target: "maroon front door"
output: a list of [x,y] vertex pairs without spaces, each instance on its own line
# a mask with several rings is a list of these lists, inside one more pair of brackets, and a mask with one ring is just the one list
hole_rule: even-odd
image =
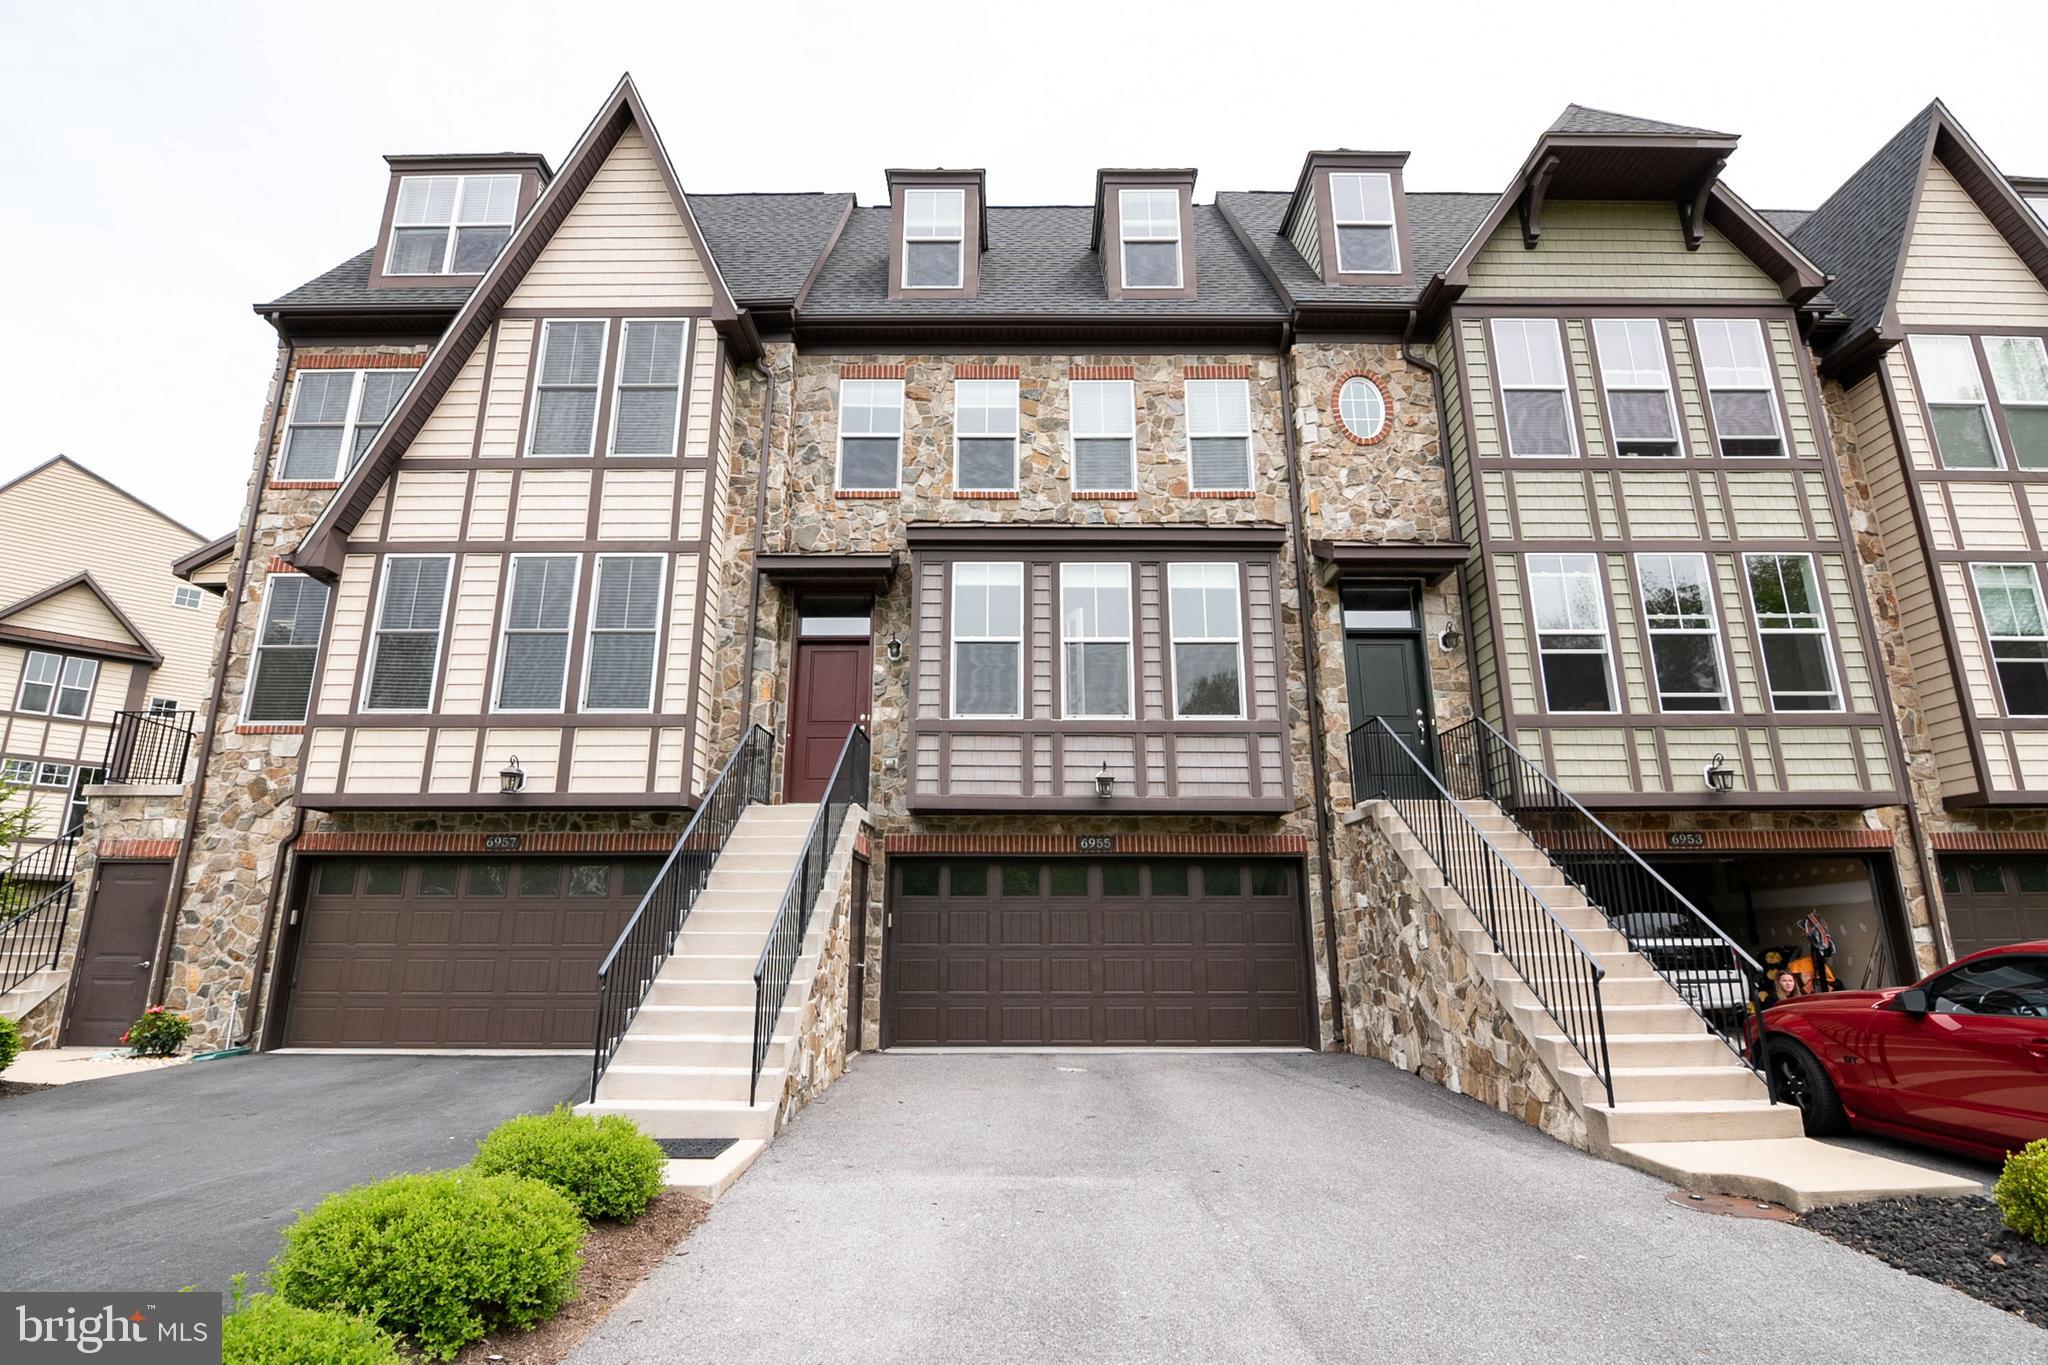
[[62,1040],[67,1046],[115,1046],[145,1007],[158,931],[170,885],[172,863],[165,861],[104,861],[96,871]]
[[805,635],[800,631],[794,651],[787,740],[784,800],[796,804],[822,799],[851,726],[865,722],[872,705],[873,660],[869,637]]

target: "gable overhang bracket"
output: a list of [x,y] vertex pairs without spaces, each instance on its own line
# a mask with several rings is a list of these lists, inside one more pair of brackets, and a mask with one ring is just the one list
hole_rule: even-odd
[[1561,166],[1561,158],[1550,154],[1534,171],[1518,205],[1520,216],[1524,249],[1533,250],[1539,245],[1541,234],[1541,215],[1549,186]]
[[1687,251],[1697,252],[1703,244],[1708,203],[1727,164],[1727,157],[1721,157],[1713,163],[1690,194],[1680,199],[1678,208]]

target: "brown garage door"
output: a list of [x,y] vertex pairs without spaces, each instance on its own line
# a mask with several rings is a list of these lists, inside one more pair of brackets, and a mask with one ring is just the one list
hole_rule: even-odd
[[1940,863],[1944,905],[1955,952],[1959,957],[1982,949],[2030,940],[2048,939],[2048,859],[1980,857],[1944,858]]
[[1305,1046],[1306,969],[1296,865],[1277,861],[947,861],[894,859],[888,958],[890,1038],[893,1045]]
[[575,1048],[592,1045],[597,969],[658,868],[657,860],[322,860],[311,871],[298,937],[297,961],[285,1031],[286,1045],[313,1047]]

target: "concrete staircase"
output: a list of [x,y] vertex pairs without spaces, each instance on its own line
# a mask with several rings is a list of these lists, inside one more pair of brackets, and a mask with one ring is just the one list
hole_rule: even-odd
[[[1796,1105],[1771,1103],[1764,1083],[1626,940],[1510,818],[1489,801],[1461,802],[1481,830],[1562,923],[1582,941],[1607,973],[1600,986],[1615,1102],[1515,965],[1504,956],[1390,803],[1378,800],[1365,812],[1458,940],[1477,973],[1490,984],[1585,1127],[1591,1150],[1693,1189],[1771,1199],[1794,1208],[1885,1195],[1971,1193],[1975,1183],[1905,1164],[1807,1140]],[[1524,959],[1523,968],[1541,980],[1544,959]]]
[[0,993],[0,1018],[18,1021],[54,994],[64,984],[65,972],[46,968],[31,974],[11,989]]
[[595,1102],[577,1106],[580,1113],[623,1113],[656,1138],[732,1138],[753,1143],[754,1153],[774,1135],[799,1014],[811,988],[822,932],[810,932],[781,1008],[758,1085],[757,1102],[749,1104],[755,1005],[754,970],[818,810],[816,804],[750,805],[737,821],[669,956],[600,1082]]

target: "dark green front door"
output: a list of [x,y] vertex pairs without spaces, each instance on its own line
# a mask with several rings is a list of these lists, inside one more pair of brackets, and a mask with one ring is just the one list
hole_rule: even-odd
[[1427,696],[1423,684],[1419,635],[1389,634],[1385,635],[1349,635],[1346,640],[1346,663],[1351,724],[1354,729],[1375,717],[1382,717],[1387,725],[1413,751],[1427,762]]

